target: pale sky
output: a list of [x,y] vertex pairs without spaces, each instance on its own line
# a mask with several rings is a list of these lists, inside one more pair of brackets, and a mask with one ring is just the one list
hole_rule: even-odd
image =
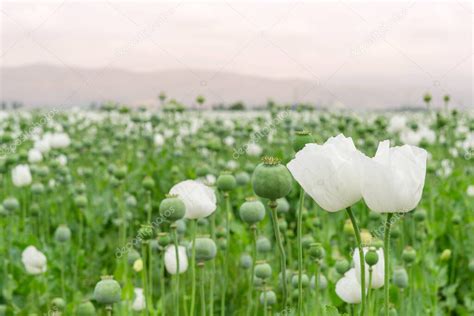
[[1,1],[1,66],[9,66],[42,63],[71,67],[114,67],[137,71],[149,71],[169,69],[206,69],[255,75],[273,78],[286,78],[290,77],[359,84],[359,79],[374,80],[384,78],[419,80],[451,90],[463,82],[472,88],[472,38],[473,15],[472,2],[461,0],[438,1],[237,1],[65,1]]

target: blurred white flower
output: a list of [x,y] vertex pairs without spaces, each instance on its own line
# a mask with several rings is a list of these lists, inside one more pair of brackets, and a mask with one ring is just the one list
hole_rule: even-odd
[[141,311],[145,309],[146,307],[146,301],[143,293],[143,289],[139,288],[134,288],[135,298],[132,305],[132,309],[135,311]]
[[168,273],[175,275],[178,271],[180,274],[186,272],[188,265],[188,260],[185,246],[178,246],[178,250],[179,268],[178,267],[176,259],[176,247],[173,245],[169,245],[166,249],[164,257],[165,266]]
[[333,212],[349,207],[361,199],[360,182],[360,173],[359,169],[362,153],[357,150],[351,138],[347,138],[341,134],[336,137],[329,138],[323,145],[313,144],[307,144],[303,149],[296,153],[295,158],[288,163],[287,167],[295,179],[307,193],[313,198],[316,203],[326,211]]
[[362,183],[361,185],[362,195],[368,207],[372,210],[379,213],[396,212],[407,212],[413,210],[420,201],[425,181],[426,170],[427,152],[423,149],[413,146],[407,145],[394,147],[390,148],[390,144],[388,140],[380,142],[376,154],[374,158],[363,157],[362,162]]
[[64,133],[54,133],[53,135],[52,133],[49,139],[49,143],[52,149],[53,148],[65,148],[69,146],[71,142],[70,138],[69,138],[68,134]]
[[47,260],[44,254],[33,246],[28,246],[22,253],[22,262],[28,274],[35,275],[40,274],[46,272],[47,268]]
[[415,146],[420,144],[423,140],[430,144],[434,143],[436,139],[436,135],[435,132],[428,128],[424,126],[420,126],[417,131],[414,131],[410,129],[402,132],[400,137],[403,143],[410,145],[414,145]]
[[56,159],[61,166],[65,166],[67,164],[67,160],[68,161],[66,156],[65,155],[61,155],[56,158],[58,159]]
[[[384,259],[384,253],[382,248],[376,250],[378,257],[378,262],[371,268],[373,269],[372,274],[372,281],[371,288],[378,289],[384,285],[384,266],[385,268]],[[353,255],[354,265],[358,282],[360,283],[361,277],[361,271],[360,264],[359,253],[358,249],[355,249]],[[365,283],[368,288],[369,276],[369,265],[364,263],[365,269],[365,279],[366,277]],[[365,256],[369,249],[368,247],[363,247],[364,255]]]
[[233,170],[237,169],[239,165],[238,164],[235,160],[229,160],[226,165],[227,169],[232,170]]
[[468,196],[473,197],[474,195],[474,185],[469,185],[467,189],[467,191],[466,191]]
[[154,143],[156,147],[160,147],[163,146],[165,140],[163,136],[160,134],[155,134],[154,137]]
[[197,181],[191,180],[186,180],[177,184],[171,188],[170,193],[178,195],[183,201],[186,206],[185,218],[194,219],[206,217],[213,213],[216,209],[216,196],[214,190],[203,184]]
[[337,281],[335,289],[336,293],[340,299],[347,303],[352,304],[357,304],[361,302],[361,287],[357,279],[356,275],[355,268],[352,268],[346,272],[342,278]]
[[392,133],[395,133],[400,132],[405,129],[407,120],[405,116],[397,115],[395,115],[390,119],[389,124],[387,130]]
[[37,149],[33,149],[35,148],[28,150],[28,162],[30,163],[34,163],[41,162],[43,158],[42,153]]
[[17,165],[12,171],[12,180],[13,184],[17,187],[21,187],[30,185],[32,181],[32,178],[29,166],[27,165]]
[[228,136],[224,139],[224,143],[228,146],[230,147],[234,145],[235,141],[235,139],[233,137],[229,136]]
[[249,143],[246,150],[247,154],[251,156],[260,156],[263,150],[262,149],[258,144],[254,143]]
[[454,166],[454,162],[448,159],[443,159],[441,162],[441,168],[439,168],[436,170],[436,174],[441,177],[445,178],[448,177],[452,174]]
[[34,143],[34,148],[38,150],[42,153],[47,153],[50,149],[50,147],[49,138],[44,138],[39,140]]

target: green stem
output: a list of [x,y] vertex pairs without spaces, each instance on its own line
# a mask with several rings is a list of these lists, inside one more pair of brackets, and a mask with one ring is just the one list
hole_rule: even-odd
[[65,257],[65,252],[64,245],[61,245],[60,249],[61,253],[62,264],[61,267],[61,285],[62,297],[66,302],[67,300],[67,299],[65,295],[65,281],[64,274],[66,262]]
[[389,272],[390,274],[389,259],[390,233],[391,219],[394,213],[387,213],[385,225],[384,236],[384,273],[384,312],[385,316],[388,316],[389,308]]
[[316,312],[318,315],[320,307],[319,290],[319,259],[316,263],[315,280],[315,290]]
[[142,242],[141,249],[142,247],[142,257],[143,267],[141,273],[142,285],[145,295],[145,300],[147,304],[147,307],[149,307],[149,292],[147,278],[148,278],[147,273],[147,246],[145,242]]
[[276,201],[270,201],[269,205],[271,209],[272,213],[272,217],[273,227],[280,254],[280,266],[282,278],[281,279],[282,284],[283,306],[284,310],[286,308],[287,300],[287,290],[286,267],[286,257],[285,250],[283,245],[279,228],[278,223],[277,211],[276,209],[277,205]]
[[201,309],[201,316],[205,316],[206,314],[205,294],[205,287],[204,285],[205,281],[204,268],[204,264],[202,263],[200,267],[201,280],[200,281],[200,285]]
[[191,301],[190,310],[191,316],[194,316],[196,288],[196,282],[195,261],[195,255],[196,257],[195,249],[196,229],[196,220],[191,220],[192,224],[192,256],[191,265],[192,285]]
[[[216,273],[211,273],[210,286],[209,297],[210,305],[209,303],[210,311],[210,315],[213,316],[214,314],[214,294],[215,278],[215,274]],[[216,226],[215,219],[215,213],[214,213],[210,216],[211,218],[211,238],[216,241],[215,228],[215,224]],[[216,265],[215,261],[217,260],[212,260],[211,265],[212,271],[214,272],[216,269]]]
[[177,272],[175,278],[175,308],[174,308],[176,316],[179,316],[180,311],[179,307],[180,293],[180,286],[179,282],[180,276],[179,278],[180,273],[179,254],[179,246],[178,239],[177,226],[175,223],[172,227],[174,234],[173,232],[174,240],[175,252],[177,267]]
[[365,286],[365,264],[364,255],[361,238],[360,234],[360,230],[353,212],[352,211],[351,207],[347,207],[346,210],[351,221],[353,226],[356,240],[359,253],[360,268],[361,278],[360,282],[361,288],[361,306],[360,315],[364,315],[366,299]]
[[[166,314],[165,295],[165,264],[164,257],[165,251],[163,248],[162,254],[162,258],[163,258],[162,262],[160,266],[160,287],[161,305],[161,315],[165,315]],[[178,266],[177,274],[179,277],[179,268]],[[175,308],[179,310],[179,305]]]
[[229,215],[231,211],[230,201],[229,194],[227,191],[224,195],[226,208],[225,213],[226,238],[227,247],[226,247],[223,259],[223,273],[224,271],[223,280],[223,290],[221,294],[221,316],[225,316],[226,304],[226,300],[225,300],[227,289],[227,285],[228,263],[228,252],[230,239],[229,228]]
[[[300,193],[298,210],[297,219],[297,232],[298,254],[298,311],[297,315],[302,315],[303,297],[302,280],[303,260],[302,237],[302,227],[304,196],[305,192],[304,192],[303,188],[300,188]],[[318,294],[316,290],[316,297]]]
[[368,282],[367,297],[367,308],[368,314],[370,314],[371,290],[372,280],[372,276],[373,270],[372,266],[369,266],[369,278]]
[[267,292],[265,284],[264,285],[263,291],[264,297],[264,316],[268,315],[267,314]]

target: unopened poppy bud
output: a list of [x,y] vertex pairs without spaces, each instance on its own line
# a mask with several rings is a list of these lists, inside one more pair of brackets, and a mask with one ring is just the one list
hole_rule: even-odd
[[118,282],[114,280],[112,276],[103,276],[101,281],[96,284],[93,295],[94,299],[101,304],[110,305],[120,301],[121,297],[121,288]]
[[207,227],[209,224],[209,222],[207,218],[198,218],[196,222],[199,227]]
[[373,266],[378,263],[379,258],[377,253],[374,248],[371,247],[365,255],[365,261],[369,266]]
[[250,225],[252,225],[261,221],[265,216],[265,207],[261,201],[255,199],[249,198],[247,201],[242,204],[239,210],[239,215],[242,220]]
[[184,203],[178,196],[174,195],[167,195],[165,199],[162,200],[159,206],[159,211],[161,216],[165,219],[171,221],[176,221],[184,217],[186,211],[186,207]]
[[255,169],[252,176],[252,184],[255,194],[261,197],[274,201],[287,195],[291,191],[293,179],[290,173],[286,167],[280,163],[278,159],[271,157],[265,157],[262,162]]
[[449,249],[445,249],[445,251],[444,249],[440,256],[440,260],[444,262],[446,262],[450,260],[452,253],[453,252]]
[[403,289],[408,287],[408,275],[405,269],[401,267],[400,267],[396,269],[395,270],[393,274],[393,283],[398,287]]
[[390,232],[390,236],[394,239],[398,239],[400,236],[400,231],[397,227],[393,227],[393,228]]
[[153,238],[153,229],[151,225],[141,225],[140,229],[138,231],[138,236],[143,240],[147,241]]
[[80,304],[79,305],[76,310],[76,315],[79,316],[94,316],[96,315],[96,311],[94,305],[89,301],[87,301]]
[[240,267],[246,270],[250,268],[252,265],[253,260],[251,256],[247,254],[242,254],[240,258]]
[[235,178],[232,174],[228,173],[222,173],[217,179],[216,184],[217,188],[222,191],[224,192],[228,192],[234,189],[237,185],[236,179]]
[[305,249],[309,249],[310,245],[314,243],[314,239],[313,236],[309,235],[304,235],[302,238],[302,247]]
[[266,298],[266,301],[267,305],[272,306],[270,305],[275,305],[277,301],[276,294],[272,290],[268,290],[266,291],[261,293],[260,298],[260,302],[263,306]]
[[170,244],[171,240],[171,239],[168,233],[166,232],[160,232],[157,237],[158,243],[162,248],[164,248]]
[[69,241],[71,237],[71,231],[65,224],[58,226],[54,234],[54,237],[57,242],[64,243]]
[[148,176],[147,176],[143,179],[142,184],[142,185],[146,190],[151,191],[155,186],[155,182],[152,177]]
[[344,233],[345,233],[351,236],[354,234],[354,229],[352,224],[350,220],[346,220],[343,228]]
[[414,262],[416,258],[416,250],[409,246],[405,248],[402,253],[402,258],[406,264],[410,264]]
[[307,143],[311,143],[315,141],[314,140],[311,134],[307,131],[296,131],[293,140],[293,148],[295,152],[297,152],[301,150]]
[[350,264],[348,260],[344,259],[341,259],[336,262],[335,267],[336,270],[339,274],[344,275],[350,268]]
[[271,277],[272,272],[272,268],[271,267],[268,263],[264,262],[260,262],[258,263],[257,263],[254,270],[255,276],[264,280]]
[[88,200],[86,196],[84,195],[77,195],[74,200],[75,204],[78,208],[83,208],[87,206]]
[[197,262],[202,262],[211,260],[215,257],[217,252],[217,248],[215,242],[211,239],[207,237],[199,237],[195,239],[195,257]]
[[325,253],[324,249],[320,243],[312,243],[309,248],[308,252],[311,258],[318,260],[324,258],[325,254]]

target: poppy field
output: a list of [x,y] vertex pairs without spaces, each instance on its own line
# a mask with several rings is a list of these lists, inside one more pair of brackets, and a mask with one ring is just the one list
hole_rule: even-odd
[[15,110],[0,112],[0,315],[167,315],[172,316],[253,315],[474,315],[474,113],[449,109],[432,109],[406,112],[370,111],[351,112],[293,108],[273,103],[260,111],[192,111],[170,106],[163,111],[106,104],[99,109],[67,109]]

